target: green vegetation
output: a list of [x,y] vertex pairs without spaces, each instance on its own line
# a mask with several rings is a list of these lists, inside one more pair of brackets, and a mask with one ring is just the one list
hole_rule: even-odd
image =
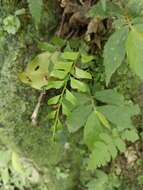
[[0,190],[25,190],[29,189],[42,190],[120,190],[141,190],[143,186],[143,169],[142,144],[143,136],[142,129],[143,121],[142,117],[143,109],[142,81],[143,77],[142,55],[143,45],[143,0],[101,0],[95,1],[53,0],[32,0],[22,1],[1,0],[0,6],[0,90]]

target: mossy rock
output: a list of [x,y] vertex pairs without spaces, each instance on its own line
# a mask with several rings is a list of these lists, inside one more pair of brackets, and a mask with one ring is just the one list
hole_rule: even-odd
[[23,61],[23,55],[25,60],[30,59],[29,53],[25,54],[23,51],[23,46],[26,44],[21,44],[21,35],[19,38],[7,41],[8,45],[6,50],[4,50],[3,55],[3,61],[1,62],[0,75],[0,102],[1,100],[0,109],[0,126],[6,133],[4,138],[4,134],[0,132],[0,138],[6,145],[12,147],[16,147],[20,151],[22,155],[28,158],[33,160],[40,168],[46,168],[48,172],[47,177],[49,176],[48,188],[51,190],[72,190],[77,189],[79,174],[79,170],[81,162],[81,158],[80,151],[76,146],[76,144],[72,143],[70,150],[66,150],[64,145],[67,141],[71,140],[67,137],[63,140],[56,142],[51,141],[51,133],[49,129],[49,125],[47,119],[48,111],[48,107],[46,104],[41,106],[39,114],[38,122],[38,126],[32,126],[30,117],[33,111],[37,102],[38,97],[40,92],[33,90],[20,82],[18,78],[17,73],[22,70],[26,61]]

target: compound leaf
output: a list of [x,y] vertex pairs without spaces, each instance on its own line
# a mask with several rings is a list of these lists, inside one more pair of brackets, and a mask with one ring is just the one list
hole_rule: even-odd
[[110,81],[111,77],[115,71],[116,71],[123,61],[125,56],[125,43],[127,38],[128,32],[128,28],[126,27],[125,29],[125,27],[121,29],[116,31],[111,35],[106,44],[105,43],[103,58],[104,56],[104,62],[106,78],[106,85],[108,85]]
[[143,33],[136,30],[137,29],[132,29],[129,34],[128,37],[126,45],[127,56],[129,65],[130,67],[136,75],[140,77],[140,79],[142,79],[143,81],[143,52],[142,54],[143,50]]
[[92,106],[90,105],[82,105],[80,106],[79,106],[73,110],[67,119],[68,130],[73,133],[74,132],[75,132],[82,127],[83,127],[86,122],[88,117],[92,110]]

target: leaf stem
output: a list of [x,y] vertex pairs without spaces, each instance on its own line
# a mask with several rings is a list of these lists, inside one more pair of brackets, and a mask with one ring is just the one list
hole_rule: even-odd
[[59,115],[61,106],[62,106],[63,97],[66,90],[67,84],[68,79],[67,81],[66,79],[66,81],[63,88],[62,92],[59,99],[58,107],[56,112],[55,121],[53,127],[53,134],[52,139],[54,140],[55,139],[55,135],[58,122]]
[[64,95],[67,88],[67,84],[69,80],[71,73],[71,72],[75,66],[77,62],[78,58],[79,59],[79,55],[78,57],[75,61],[74,60],[70,70],[67,75],[66,78],[64,86],[61,94],[59,99],[58,106],[56,113],[55,120],[53,126],[53,131],[52,140],[54,140],[55,139],[55,135],[58,122],[59,118],[60,110],[61,108]]

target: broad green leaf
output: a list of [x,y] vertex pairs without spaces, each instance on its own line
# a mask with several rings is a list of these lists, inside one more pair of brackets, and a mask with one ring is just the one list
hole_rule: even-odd
[[96,99],[102,102],[115,105],[120,105],[124,104],[124,99],[123,95],[112,89],[106,89],[108,90],[103,90],[95,92],[95,95]]
[[73,61],[77,59],[79,55],[79,53],[77,52],[63,52],[61,55],[61,57],[62,59],[71,60]]
[[77,103],[78,103],[76,98],[67,88],[66,90],[65,99],[72,103],[73,105],[77,105]]
[[70,109],[68,107],[65,103],[62,103],[62,113],[67,116],[69,116],[71,113]]
[[78,80],[73,78],[72,76],[71,79],[71,86],[73,89],[77,89],[79,91],[84,92],[88,92],[89,90],[88,86],[84,83]]
[[128,37],[126,45],[127,56],[129,65],[130,67],[137,76],[139,76],[143,81],[143,52],[142,54],[143,50],[143,33],[136,30],[137,29],[132,29],[129,34]]
[[111,105],[101,106],[97,107],[97,111],[98,110],[105,115],[106,118],[112,123],[119,127],[120,130],[127,128],[132,128],[133,126],[132,122],[131,117],[137,114],[139,114],[139,107],[136,105],[128,104],[130,105],[122,106],[124,105],[120,106]]
[[118,16],[122,15],[122,11],[118,5],[116,3],[109,1],[106,2],[106,8],[105,5],[105,0],[102,0],[98,2],[93,6],[91,8],[89,11],[88,15],[91,17],[98,17],[105,18],[110,16],[114,17],[118,17]]
[[70,111],[70,114],[72,110],[76,108],[74,107],[78,106],[73,104],[64,97],[62,101],[62,102],[67,108],[69,113]]
[[97,111],[95,112],[99,120],[102,124],[103,126],[109,129],[111,129],[110,123],[108,121],[104,115],[105,114],[100,113],[102,112]]
[[68,72],[69,72],[72,66],[73,62],[71,61],[59,61],[54,65],[54,69],[59,70],[64,70]]
[[88,63],[95,59],[95,56],[91,55],[89,55],[81,54],[81,62],[84,63]]
[[23,174],[24,170],[23,172],[23,168],[20,157],[16,152],[12,152],[12,166],[16,172]]
[[46,90],[53,89],[59,89],[63,87],[64,83],[64,81],[59,81],[61,80],[57,81],[49,81],[47,86],[46,89]]
[[128,29],[129,28],[125,27],[121,29],[116,31],[111,35],[106,44],[105,43],[103,58],[104,56],[104,62],[106,78],[106,85],[108,85],[112,76],[122,63],[125,57],[125,44],[127,37],[128,33]]
[[128,5],[127,3],[126,7],[131,15],[134,17],[143,15],[143,11],[142,13],[143,7],[143,1],[141,0],[128,0]]
[[72,133],[76,132],[78,130],[82,127],[83,127],[86,122],[88,117],[92,110],[92,106],[90,105],[82,105],[74,109],[68,117],[67,120],[68,130]]
[[75,77],[79,79],[92,79],[92,77],[90,73],[81,69],[80,69],[76,67],[75,68]]
[[60,79],[64,79],[67,75],[67,72],[60,70],[53,70],[50,75],[52,77]]
[[88,95],[84,93],[80,92],[73,92],[73,93],[77,100],[78,104],[79,105],[90,104],[91,102],[91,97]]
[[51,54],[49,52],[45,52],[41,54],[40,54],[35,58],[31,61],[29,62],[26,68],[25,72],[24,72],[20,74],[19,75],[20,80],[24,83],[28,84],[34,88],[39,89],[40,89],[44,86],[48,84],[48,80],[50,72],[49,69],[51,62],[49,61]]
[[58,103],[60,96],[61,95],[56,95],[58,96],[53,97],[48,100],[48,105],[53,105]]
[[97,116],[95,111],[93,111],[89,116],[87,120],[86,124],[84,128],[84,141],[86,145],[87,145],[89,149],[92,149],[94,147],[94,143],[98,140],[99,140],[99,134],[102,133],[103,129],[103,128]]
[[139,138],[139,137],[137,133],[137,131],[133,130],[128,130],[124,131],[124,133],[122,134],[122,138],[128,141],[134,142],[138,140]]

